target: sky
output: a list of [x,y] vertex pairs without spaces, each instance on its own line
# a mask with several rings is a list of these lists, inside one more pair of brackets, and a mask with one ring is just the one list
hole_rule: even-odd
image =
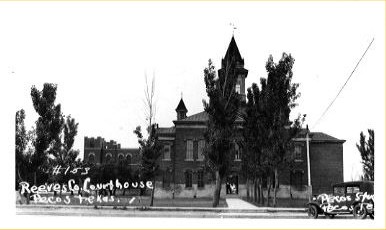
[[[307,114],[306,122],[312,131],[324,132],[337,138],[346,140],[344,147],[344,180],[356,179],[360,172],[360,156],[355,146],[359,139],[359,132],[374,128],[378,141],[384,130],[384,66],[385,60],[384,7],[382,2],[335,2],[331,3],[317,2],[206,2],[119,2],[67,3],[59,2],[9,3],[3,2],[0,9],[0,28],[2,32],[0,39],[0,74],[7,96],[12,98],[8,112],[12,114],[21,108],[25,109],[27,129],[33,125],[38,116],[32,106],[30,91],[32,84],[41,90],[45,82],[56,83],[58,87],[56,102],[61,104],[64,115],[71,115],[80,124],[74,147],[83,153],[83,136],[89,136],[115,140],[124,147],[139,147],[133,131],[137,125],[145,126],[144,103],[145,75],[150,79],[154,76],[156,84],[156,121],[161,126],[172,126],[176,116],[175,109],[182,95],[190,116],[203,110],[202,99],[206,99],[203,70],[211,58],[218,69],[233,33],[249,73],[246,82],[247,87],[266,75],[265,64],[271,54],[277,63],[283,52],[290,53],[295,59],[293,81],[300,84],[299,89],[301,96],[298,101],[299,106],[292,112],[292,116]],[[361,56],[374,37],[374,42],[337,100],[317,125],[315,123],[343,85]],[[234,31],[231,22],[237,27]]]
[[[83,138],[101,136],[107,140],[114,139],[125,147],[139,147],[133,131],[137,125],[145,125],[143,100],[146,76],[156,79],[156,122],[165,127],[172,126],[176,116],[175,109],[182,95],[190,116],[203,110],[202,99],[206,99],[203,71],[210,58],[218,69],[233,33],[249,73],[246,82],[247,87],[266,75],[265,64],[270,54],[277,63],[283,52],[289,53],[295,58],[293,81],[300,84],[298,89],[301,94],[297,108],[293,110],[292,115],[307,114],[306,122],[312,131],[324,132],[337,138],[346,140],[344,147],[344,180],[357,179],[361,172],[360,157],[355,145],[359,140],[359,133],[370,128],[375,130],[376,172],[376,178],[382,185],[384,176],[385,84],[385,7],[384,1],[370,2],[306,2],[302,1],[292,2],[189,2],[41,2],[0,2],[0,81],[2,88],[0,95],[2,106],[2,141],[5,147],[4,152],[14,152],[14,113],[22,107],[26,112],[26,123],[28,130],[37,118],[30,96],[30,90],[33,84],[40,90],[45,82],[56,83],[58,87],[56,102],[61,104],[63,114],[73,116],[80,125],[74,147],[83,153]],[[326,114],[315,127],[315,123],[343,85],[373,38],[374,42],[338,98]],[[14,170],[14,158],[12,154],[6,154],[2,162],[1,175],[7,175]],[[219,226],[238,227],[221,222]],[[233,31],[231,22],[238,28]]]

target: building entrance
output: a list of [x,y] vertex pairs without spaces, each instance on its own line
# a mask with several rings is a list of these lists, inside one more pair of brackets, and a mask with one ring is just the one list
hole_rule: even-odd
[[227,177],[226,184],[226,194],[238,194],[238,176],[236,175],[230,175]]

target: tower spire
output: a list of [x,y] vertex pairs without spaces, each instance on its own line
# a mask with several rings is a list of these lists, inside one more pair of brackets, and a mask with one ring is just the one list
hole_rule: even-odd
[[234,36],[232,36],[232,37],[225,55],[221,62],[221,69],[218,70],[218,74],[219,78],[224,78],[226,73],[226,69],[229,64],[233,62],[235,67],[235,73],[237,76],[237,81],[234,87],[235,87],[235,91],[240,95],[240,99],[245,102],[246,101],[245,86],[245,79],[247,76],[248,72],[249,71],[244,68],[244,60],[241,55],[235,40]]
[[177,113],[177,120],[180,120],[186,118],[186,114],[188,111],[186,107],[182,98],[182,92],[181,94],[181,98],[179,103],[176,109],[175,109]]

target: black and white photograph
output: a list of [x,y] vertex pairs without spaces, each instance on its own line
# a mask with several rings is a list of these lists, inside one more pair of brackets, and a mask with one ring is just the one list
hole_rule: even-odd
[[0,72],[2,108],[2,143],[4,147],[1,171],[2,191],[1,228],[260,228],[385,228],[385,1],[85,1],[0,1]]

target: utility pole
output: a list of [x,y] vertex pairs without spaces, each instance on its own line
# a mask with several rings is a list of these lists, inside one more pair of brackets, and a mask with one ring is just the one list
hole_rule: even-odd
[[308,126],[307,124],[306,131],[306,138],[307,156],[307,165],[308,183],[308,192],[309,202],[311,202],[312,198],[312,191],[311,174],[310,156],[309,142],[310,140],[309,135],[309,131]]

